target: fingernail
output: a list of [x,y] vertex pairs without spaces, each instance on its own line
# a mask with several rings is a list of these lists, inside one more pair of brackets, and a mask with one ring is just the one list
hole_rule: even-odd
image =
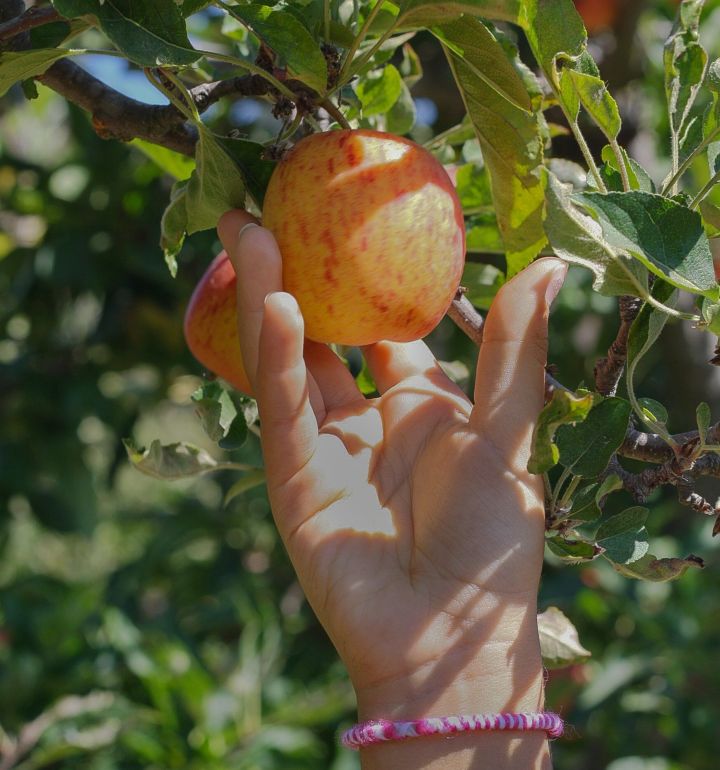
[[549,307],[553,302],[557,296],[563,284],[567,271],[567,264],[562,263],[552,271],[551,276],[546,287],[545,297],[546,305]]
[[295,297],[287,292],[281,291],[275,291],[267,294],[265,298],[265,305],[272,299],[275,304],[279,304],[280,306],[286,314],[293,314],[299,317],[300,313],[299,307]]
[[238,242],[242,239],[243,235],[248,229],[253,228],[259,227],[259,225],[253,222],[250,222],[246,224],[239,230],[237,238]]

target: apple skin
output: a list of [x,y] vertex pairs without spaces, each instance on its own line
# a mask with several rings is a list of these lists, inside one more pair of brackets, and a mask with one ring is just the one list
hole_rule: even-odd
[[591,35],[613,26],[618,17],[619,10],[617,0],[575,0],[576,8],[581,16],[587,31]]
[[362,129],[318,133],[302,139],[277,166],[268,185],[263,208],[263,224],[276,236],[283,259],[283,288],[295,296],[305,319],[305,336],[318,342],[366,346],[381,340],[410,341],[424,337],[440,322],[455,294],[462,274],[465,252],[465,230],[461,206],[448,173],[430,153],[412,141],[381,132]]
[[236,275],[226,252],[222,251],[212,262],[197,285],[188,304],[184,320],[184,335],[189,348],[197,360],[208,369],[225,380],[239,390],[249,395],[254,395],[242,362],[237,324]]

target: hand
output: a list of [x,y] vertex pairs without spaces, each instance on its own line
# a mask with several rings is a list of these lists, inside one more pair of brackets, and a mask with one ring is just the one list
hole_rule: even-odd
[[543,403],[548,309],[563,280],[566,266],[556,259],[540,259],[501,289],[487,318],[478,361],[474,405],[444,373],[425,344],[381,342],[362,350],[381,396],[366,400],[342,362],[327,346],[303,340],[303,321],[293,297],[282,291],[282,259],[272,234],[257,226],[239,230],[253,218],[235,210],[222,217],[218,231],[238,275],[238,311],[242,355],[258,401],[269,495],[274,517],[306,596],[346,665],[357,693],[361,718],[411,718],[471,711],[526,710],[541,708],[542,678],[536,622],[536,598],[543,554],[544,517],[542,480],[526,471],[534,423]]

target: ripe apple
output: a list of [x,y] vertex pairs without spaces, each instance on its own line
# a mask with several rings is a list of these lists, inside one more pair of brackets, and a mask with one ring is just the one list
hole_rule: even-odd
[[236,294],[236,276],[227,254],[224,250],[212,262],[194,290],[187,308],[184,321],[184,333],[189,348],[200,363],[244,393],[253,395],[243,364],[237,327]]
[[263,225],[275,234],[283,259],[283,288],[295,296],[304,316],[306,337],[320,342],[362,346],[382,340],[409,341],[424,337],[439,323],[453,299],[462,274],[465,251],[465,231],[461,206],[447,171],[430,153],[412,141],[382,132],[362,129],[318,133],[302,139],[277,166],[268,185],[263,208]]
[[619,10],[618,4],[618,0],[575,0],[575,4],[578,11],[582,18],[588,33],[592,35],[607,28],[612,27],[617,19]]

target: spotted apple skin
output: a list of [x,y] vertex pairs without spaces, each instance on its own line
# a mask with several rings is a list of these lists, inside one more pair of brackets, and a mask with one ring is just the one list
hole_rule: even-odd
[[304,316],[306,337],[321,342],[363,346],[383,339],[405,342],[422,338],[439,324],[455,294],[464,268],[465,230],[461,206],[447,171],[430,153],[412,141],[381,132],[362,129],[320,133],[302,139],[277,166],[267,189],[263,210],[263,225],[273,232],[279,244],[283,262],[283,288],[295,296]]
[[237,324],[236,276],[226,252],[222,251],[212,262],[196,287],[189,302],[184,319],[184,335],[189,348],[197,360],[205,367],[244,393],[252,396],[252,390],[242,360]]

